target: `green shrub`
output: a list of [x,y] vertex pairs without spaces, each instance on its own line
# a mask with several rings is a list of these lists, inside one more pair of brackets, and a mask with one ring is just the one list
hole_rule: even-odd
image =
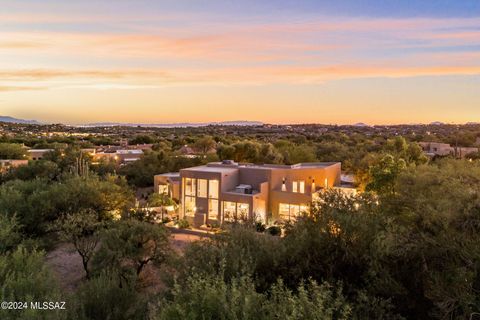
[[145,319],[146,311],[146,301],[136,292],[134,288],[127,283],[121,282],[119,276],[114,273],[109,274],[103,273],[97,277],[90,280],[82,285],[78,290],[72,299],[74,303],[69,310],[69,319],[84,320],[105,320],[103,319],[128,320]]
[[281,235],[281,228],[278,226],[270,226],[272,227],[268,227],[266,230],[267,233],[274,236],[278,236]]
[[[30,302],[42,301],[47,301],[58,302],[67,300],[60,293],[57,284],[50,271],[44,263],[44,253],[36,250],[28,250],[21,245],[14,251],[5,255],[0,255],[0,298],[2,301],[21,302],[28,302],[28,308],[20,310],[8,310],[4,309],[0,310],[0,319],[66,319],[66,310],[37,310],[30,308]],[[68,302],[65,306],[68,310]]]
[[254,320],[283,319],[292,320],[315,319],[349,319],[351,308],[345,300],[340,289],[334,290],[327,284],[319,285],[314,282],[310,282],[306,285],[301,285],[296,293],[284,287],[281,281],[277,282],[271,289],[270,293],[260,293],[256,291],[253,279],[247,276],[235,278],[228,282],[224,281],[221,274],[208,274],[202,275],[193,273],[183,285],[176,284],[173,290],[171,300],[162,300],[157,316],[158,320],[169,319],[233,319]]
[[171,219],[169,217],[165,217],[162,219],[162,223],[164,224],[168,224],[167,223],[171,222]]
[[189,222],[185,219],[180,219],[178,222],[178,227],[181,229],[185,229],[190,227],[190,226]]

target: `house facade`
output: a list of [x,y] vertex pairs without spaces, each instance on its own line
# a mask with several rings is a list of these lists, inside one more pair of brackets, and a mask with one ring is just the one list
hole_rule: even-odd
[[21,166],[25,166],[28,165],[28,160],[0,160],[0,173],[2,173],[6,172],[12,168],[17,168]]
[[[183,169],[178,173],[171,173],[155,176],[155,191],[168,194],[180,202],[179,216],[186,219],[194,225],[221,223],[237,220],[252,219],[268,222],[292,220],[302,212],[308,210],[308,206],[320,191],[327,188],[342,188],[341,177],[341,164],[337,162],[321,163],[301,163],[293,165],[264,165],[242,164],[228,160],[195,167]],[[354,191],[350,186],[347,190]]]
[[430,156],[448,156],[450,155],[456,158],[464,158],[468,155],[474,153],[479,152],[479,147],[455,147],[445,143],[431,142],[419,142],[419,144],[422,148],[425,153]]

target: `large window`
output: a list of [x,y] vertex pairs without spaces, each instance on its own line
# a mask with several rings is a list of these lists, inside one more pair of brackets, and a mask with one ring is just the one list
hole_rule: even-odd
[[239,220],[244,221],[242,220],[247,220],[249,216],[249,204],[247,203],[238,203],[234,202],[224,201],[223,204],[223,211],[224,221],[230,221]]
[[196,207],[196,202],[195,197],[187,196],[185,196],[184,199],[184,207],[185,215],[189,216],[193,216],[195,215]]
[[184,187],[185,195],[190,196],[195,196],[196,194],[196,179],[192,178],[185,178],[184,181]]
[[208,219],[212,219],[216,220],[218,219],[219,207],[219,201],[216,199],[209,199],[208,202]]
[[209,180],[208,198],[218,199],[219,195],[219,181],[217,180]]
[[208,205],[209,209],[208,216],[209,219],[218,219],[219,209],[219,203],[218,199],[219,193],[219,181],[217,180],[208,180]]
[[234,221],[236,217],[236,204],[235,202],[223,201],[223,211],[224,221]]
[[206,198],[207,196],[207,190],[208,180],[204,179],[198,179],[198,183],[197,196],[202,198]]
[[286,221],[290,220],[290,205],[288,204],[280,203],[279,206],[279,218]]
[[301,180],[303,181],[293,181],[292,186],[292,192],[297,193],[305,193],[305,181]]
[[245,203],[237,203],[237,219],[240,220],[244,221],[248,219],[249,208],[249,204]]
[[281,203],[279,205],[279,218],[287,221],[294,220],[303,213],[308,211],[308,206],[304,205],[289,204]]

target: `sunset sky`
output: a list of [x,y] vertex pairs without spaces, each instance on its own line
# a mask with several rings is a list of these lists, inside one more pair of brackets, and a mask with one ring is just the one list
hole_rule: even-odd
[[199,122],[237,120],[254,120],[269,123],[347,123],[364,122],[371,124],[412,123],[439,121],[453,123],[480,122],[480,0],[384,1],[352,0],[346,1],[296,0],[188,1],[104,0],[100,1],[0,0],[0,114],[43,121],[75,124],[105,121],[147,123]]

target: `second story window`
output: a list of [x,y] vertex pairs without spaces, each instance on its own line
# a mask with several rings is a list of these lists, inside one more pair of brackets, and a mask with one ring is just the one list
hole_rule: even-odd
[[292,186],[292,192],[297,193],[305,193],[305,181],[301,180],[303,181],[293,181]]
[[207,196],[207,186],[208,180],[204,179],[198,179],[198,186],[197,193],[197,197],[206,198]]
[[219,181],[217,180],[209,180],[208,197],[212,199],[218,199],[219,197]]
[[195,196],[196,194],[196,179],[192,178],[185,178],[184,183],[185,181],[185,195],[190,196]]

